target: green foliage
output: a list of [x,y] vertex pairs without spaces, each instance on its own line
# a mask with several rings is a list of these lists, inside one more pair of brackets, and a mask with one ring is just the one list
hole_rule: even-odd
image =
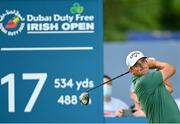
[[[122,41],[126,39],[125,34],[125,32],[130,31],[142,31],[163,30],[176,30],[180,29],[180,0],[104,0],[104,32],[105,38],[104,36],[105,41],[115,41],[120,40]],[[173,25],[172,23],[173,20]]]

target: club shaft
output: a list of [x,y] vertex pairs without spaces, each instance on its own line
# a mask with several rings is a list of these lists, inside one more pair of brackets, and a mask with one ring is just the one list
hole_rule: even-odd
[[99,85],[88,90],[85,92],[89,92],[103,85],[116,79],[125,75],[129,73],[129,71],[126,72],[120,75],[113,78],[112,79],[100,84],[101,85]]

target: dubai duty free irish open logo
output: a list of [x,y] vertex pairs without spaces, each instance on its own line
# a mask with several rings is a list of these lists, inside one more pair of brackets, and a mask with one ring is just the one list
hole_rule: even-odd
[[14,10],[6,10],[5,12],[0,15],[0,30],[5,34],[9,36],[13,36],[17,35],[21,32],[22,32],[23,29],[25,25],[24,20],[25,22],[25,18],[23,18],[19,12],[20,11]]

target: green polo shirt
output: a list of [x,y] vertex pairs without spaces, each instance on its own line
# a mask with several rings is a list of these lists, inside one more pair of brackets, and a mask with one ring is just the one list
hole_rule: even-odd
[[137,95],[142,107],[144,110],[146,114],[147,120],[148,118],[149,123],[180,123],[180,112],[173,98],[170,93],[166,90],[164,83],[163,84],[162,74],[160,71],[152,70],[151,69],[148,73],[142,76],[138,77],[139,76],[135,76],[131,79],[133,80],[134,89]]

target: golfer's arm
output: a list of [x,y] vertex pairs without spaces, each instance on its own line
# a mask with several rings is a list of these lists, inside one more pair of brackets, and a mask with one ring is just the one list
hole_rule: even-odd
[[162,72],[163,80],[164,81],[165,81],[171,77],[171,76],[175,74],[176,70],[174,66],[173,65],[168,63],[162,62],[155,60],[148,60],[150,59],[147,60],[149,67],[149,68],[153,69],[152,68],[160,70]]
[[170,81],[169,80],[165,80],[167,81],[164,81],[165,86],[167,90],[171,93],[173,92],[173,87]]

